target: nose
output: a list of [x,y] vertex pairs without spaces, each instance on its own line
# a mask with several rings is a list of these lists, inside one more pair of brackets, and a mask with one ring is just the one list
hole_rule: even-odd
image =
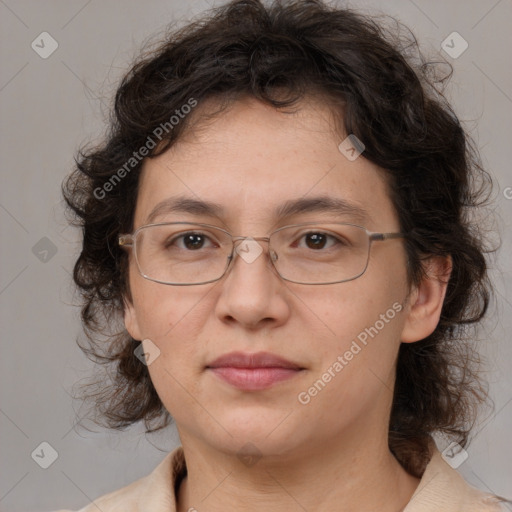
[[253,329],[259,326],[279,325],[285,322],[290,314],[289,305],[286,299],[286,288],[270,260],[277,260],[277,256],[268,245],[268,238],[237,237],[228,271],[218,284],[221,290],[216,307],[216,314],[222,322],[237,323],[247,328]]

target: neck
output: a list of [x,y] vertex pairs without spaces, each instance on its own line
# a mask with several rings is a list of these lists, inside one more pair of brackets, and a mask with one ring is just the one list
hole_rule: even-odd
[[243,510],[249,512],[267,510],[279,511],[330,510],[378,510],[382,512],[397,512],[405,507],[419,483],[418,479],[408,474],[389,451],[387,440],[361,436],[366,442],[356,442],[355,438],[348,439],[346,435],[337,443],[331,439],[324,445],[318,444],[301,447],[291,453],[266,456],[257,459],[241,461],[236,453],[228,453],[181,434],[188,474],[181,484],[178,494],[178,512],[207,510],[211,512],[230,510]]

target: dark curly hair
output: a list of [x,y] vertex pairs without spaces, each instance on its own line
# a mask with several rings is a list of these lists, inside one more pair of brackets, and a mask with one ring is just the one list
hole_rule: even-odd
[[142,419],[147,432],[159,430],[173,421],[155,391],[146,366],[133,354],[140,342],[131,338],[121,321],[125,301],[130,300],[126,253],[118,245],[118,234],[132,231],[140,170],[144,158],[134,160],[134,155],[159,133],[159,142],[147,151],[146,159],[158,156],[175,143],[185,130],[192,130],[195,111],[173,124],[170,117],[186,111],[182,106],[215,98],[225,107],[247,95],[280,109],[292,108],[309,94],[322,99],[331,107],[345,133],[356,135],[365,145],[364,157],[382,168],[389,181],[391,198],[405,233],[409,283],[417,283],[424,277],[424,259],[433,256],[452,256],[453,266],[439,324],[432,334],[419,342],[401,345],[396,366],[396,382],[390,419],[389,446],[399,461],[412,475],[420,476],[429,457],[428,447],[433,433],[447,434],[465,447],[475,421],[477,406],[487,398],[485,387],[477,377],[478,357],[470,342],[471,327],[485,316],[492,289],[487,276],[487,244],[473,217],[476,207],[486,204],[492,180],[482,168],[474,145],[442,93],[453,69],[445,62],[428,62],[421,54],[414,36],[393,18],[373,18],[350,10],[330,7],[318,0],[279,1],[267,6],[256,0],[239,0],[230,2],[146,48],[118,86],[107,136],[99,146],[78,150],[75,169],[63,184],[63,193],[75,224],[82,228],[83,245],[72,274],[83,299],[81,315],[88,341],[81,347],[93,360],[107,365],[110,383],[100,379],[85,387],[84,396],[95,399],[97,421],[120,430]]

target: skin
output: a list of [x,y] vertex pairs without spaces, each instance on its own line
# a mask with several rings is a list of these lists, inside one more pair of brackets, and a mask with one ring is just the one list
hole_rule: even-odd
[[[408,288],[404,245],[400,239],[373,243],[369,267],[360,278],[340,284],[309,286],[283,281],[271,268],[265,243],[261,243],[264,253],[250,264],[238,256],[227,275],[215,283],[191,286],[168,286],[146,280],[139,274],[131,254],[130,275],[131,300],[126,299],[125,326],[136,340],[150,339],[160,349],[160,355],[149,367],[150,375],[161,400],[176,422],[189,470],[178,492],[178,512],[194,509],[212,512],[229,510],[260,511],[346,510],[396,512],[405,507],[419,482],[403,469],[388,449],[388,427],[397,354],[401,342],[414,342],[431,334],[438,322],[446,286],[436,276],[450,271],[447,261],[429,260],[429,275],[417,286]],[[144,163],[135,214],[135,228],[148,223],[146,218],[157,203],[177,194],[221,204],[225,210],[221,219],[176,212],[159,216],[156,222],[177,221],[205,222],[227,228],[233,235],[264,236],[281,225],[311,221],[354,221],[353,216],[328,213],[308,213],[281,220],[273,217],[273,209],[285,201],[321,194],[346,200],[364,208],[369,214],[364,226],[371,231],[386,232],[399,231],[399,221],[389,196],[383,171],[361,156],[351,163],[337,148],[342,139],[325,104],[304,99],[294,113],[284,113],[251,99],[243,99],[208,122],[199,124],[163,155]],[[298,363],[304,368],[297,376],[261,391],[241,391],[220,380],[204,367],[216,357],[232,351],[255,352],[268,351]],[[307,390],[349,347],[358,334],[378,320],[397,301],[403,308],[306,406],[297,401],[298,393]],[[244,464],[236,455],[250,441],[262,457],[253,465]],[[196,118],[209,104],[197,106]]]

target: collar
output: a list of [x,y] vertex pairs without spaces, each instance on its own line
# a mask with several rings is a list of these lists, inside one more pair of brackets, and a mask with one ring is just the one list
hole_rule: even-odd
[[[164,458],[151,474],[119,490],[100,498],[78,512],[97,512],[98,508],[103,512],[176,512],[176,501],[179,485],[187,473],[186,462],[182,446],[178,446]],[[433,446],[431,458],[422,476],[420,483],[403,512],[499,512],[501,509],[496,498],[468,485],[461,475],[446,462],[437,448]]]

